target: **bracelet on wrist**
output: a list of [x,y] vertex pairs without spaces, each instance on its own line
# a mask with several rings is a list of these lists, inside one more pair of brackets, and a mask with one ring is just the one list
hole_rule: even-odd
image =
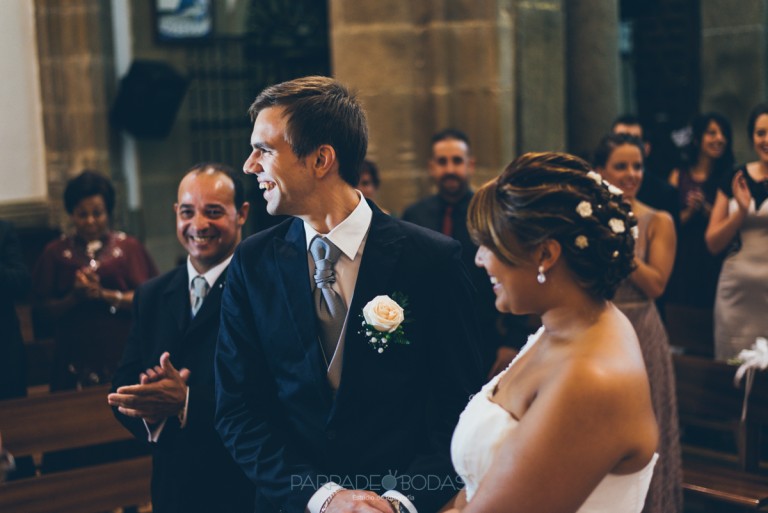
[[409,510],[395,497],[386,496],[383,498],[388,501],[392,508],[395,513],[409,513]]
[[335,496],[337,494],[343,490],[344,489],[336,489],[326,498],[319,510],[318,513],[325,513],[330,503]]
[[108,301],[110,305],[109,309],[110,313],[115,314],[120,306],[122,302],[123,298],[123,293],[119,290],[115,290],[114,295],[112,299]]

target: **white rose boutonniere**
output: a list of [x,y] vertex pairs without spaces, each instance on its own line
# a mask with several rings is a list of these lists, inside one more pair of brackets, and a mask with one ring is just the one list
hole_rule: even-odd
[[358,333],[365,338],[368,344],[379,353],[383,353],[390,343],[406,345],[411,344],[405,337],[403,326],[405,319],[405,309],[407,305],[407,300],[402,294],[392,293],[396,300],[386,295],[377,296],[367,303],[363,309],[361,315],[362,320],[361,327]]

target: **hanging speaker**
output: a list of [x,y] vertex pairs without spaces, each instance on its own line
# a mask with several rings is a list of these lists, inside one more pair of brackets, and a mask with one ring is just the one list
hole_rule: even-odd
[[110,112],[110,120],[113,126],[126,131],[137,138],[162,139],[169,134],[189,83],[188,79],[178,73],[169,64],[159,61],[137,60],[132,63],[128,72],[120,81],[117,94]]

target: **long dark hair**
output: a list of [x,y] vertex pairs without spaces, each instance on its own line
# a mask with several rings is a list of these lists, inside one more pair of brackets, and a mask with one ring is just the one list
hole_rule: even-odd
[[716,122],[726,140],[725,150],[721,156],[714,161],[710,174],[702,186],[706,197],[712,199],[724,175],[732,171],[734,164],[734,160],[732,133],[732,126],[726,117],[716,112],[708,112],[697,116],[691,121],[692,139],[686,149],[688,164],[682,171],[688,173],[698,162],[703,137],[711,122]]

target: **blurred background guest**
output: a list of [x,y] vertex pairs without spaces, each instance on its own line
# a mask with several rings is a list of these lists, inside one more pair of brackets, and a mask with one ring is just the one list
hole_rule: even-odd
[[477,313],[482,329],[480,350],[485,372],[491,377],[506,368],[531,332],[527,316],[507,314],[500,315],[494,305],[494,294],[488,286],[488,274],[475,265],[475,256],[478,248],[471,239],[467,226],[467,211],[473,192],[470,182],[475,170],[475,158],[472,153],[469,137],[463,131],[453,128],[447,128],[434,134],[431,140],[431,157],[428,164],[429,174],[437,189],[437,193],[422,199],[406,208],[402,216],[404,220],[441,233],[459,241],[462,246],[462,258],[477,292]]
[[[681,456],[674,375],[668,338],[654,300],[663,293],[672,270],[675,252],[675,233],[673,219],[667,212],[656,210],[639,201],[636,196],[643,179],[644,154],[642,140],[627,134],[612,134],[604,137],[595,151],[595,168],[603,178],[623,191],[624,200],[630,204],[638,223],[634,263],[636,268],[619,287],[613,302],[630,320],[637,333],[649,377],[653,407],[659,427],[659,457],[645,504],[644,512],[665,513],[682,511],[682,487]],[[615,226],[614,231],[623,230],[624,226]]]
[[[679,210],[676,197],[676,191],[668,184],[664,178],[671,167],[660,161],[654,169],[644,168],[644,178],[635,196],[646,205],[659,210],[663,210],[670,213],[676,223],[679,216]],[[612,124],[611,133],[618,134],[628,134],[639,138],[642,142],[644,166],[648,164],[653,148],[650,142],[650,137],[638,116],[631,114],[624,114],[617,117]]]
[[356,188],[361,191],[364,197],[372,201],[376,202],[377,193],[380,186],[380,179],[377,166],[372,161],[365,159],[362,163],[360,169],[359,180]]
[[768,210],[765,201],[768,197],[768,104],[764,103],[755,107],[749,116],[747,130],[758,160],[743,165],[724,177],[718,189],[706,233],[706,245],[714,255],[727,249],[716,291],[714,317],[715,358],[724,360],[735,357],[741,350],[752,346],[758,336],[764,337],[768,331],[768,317],[764,312],[768,297]]
[[26,361],[24,351],[24,344],[15,308],[15,301],[23,298],[28,291],[30,283],[29,273],[24,263],[21,247],[15,231],[10,223],[0,220],[0,400],[15,397],[22,397],[26,395]]
[[41,319],[50,323],[54,329],[55,351],[50,390],[57,391],[108,382],[117,365],[123,350],[131,320],[130,311],[134,288],[157,274],[155,265],[146,250],[139,241],[121,232],[110,230],[110,222],[115,202],[115,191],[109,180],[98,172],[86,170],[67,183],[64,195],[64,204],[74,227],[74,233],[49,243],[37,262],[33,275],[33,295],[37,325],[43,324]]
[[679,304],[711,310],[714,304],[715,293],[722,260],[721,256],[709,254],[704,236],[718,187],[725,175],[732,173],[734,162],[731,123],[721,114],[711,112],[695,117],[691,124],[691,140],[686,149],[685,164],[671,171],[668,182],[678,190],[680,213],[676,259],[669,286],[668,303]]

